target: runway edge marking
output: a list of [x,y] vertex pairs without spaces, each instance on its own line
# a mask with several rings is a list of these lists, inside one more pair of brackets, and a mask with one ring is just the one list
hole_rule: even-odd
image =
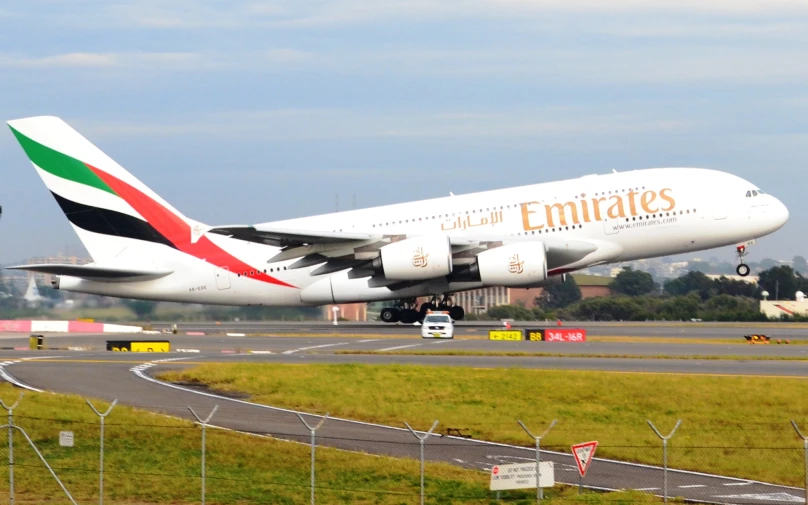
[[[146,374],[138,367],[134,367],[130,370],[140,378],[162,386],[190,393],[261,408],[295,414],[302,414],[313,417],[323,417],[323,416],[307,412],[260,404],[191,389],[158,380]],[[739,482],[746,482],[779,488],[800,491],[804,488],[769,483],[765,482],[707,473],[674,469],[670,469],[666,471],[688,475],[693,475]],[[535,452],[534,448],[506,444],[483,440],[467,439],[460,437],[447,435],[441,437],[484,445]],[[337,421],[398,431],[410,431],[403,428],[330,416],[328,418]],[[592,461],[602,461],[602,462],[663,471],[662,467],[650,465],[595,457]],[[151,364],[150,368],[158,365],[165,361],[175,361],[188,358],[175,358],[170,360],[156,360],[144,364]],[[557,455],[572,458],[571,454],[556,451],[542,450],[543,453]],[[620,491],[616,488],[598,488],[603,490]],[[725,505],[724,502],[717,502],[701,501],[705,503],[720,503]],[[414,430],[418,433],[425,433],[424,431]]]

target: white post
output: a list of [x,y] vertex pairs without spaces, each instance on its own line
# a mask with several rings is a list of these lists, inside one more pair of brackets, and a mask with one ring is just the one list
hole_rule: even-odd
[[316,441],[315,437],[316,432],[323,424],[328,417],[328,412],[325,415],[317,425],[313,427],[307,423],[299,413],[296,413],[301,422],[310,430],[311,440],[311,455],[310,484],[311,488],[310,495],[310,501],[311,505],[315,505],[315,455]]
[[14,505],[14,472],[13,443],[13,431],[14,427],[13,422],[13,410],[16,408],[23,396],[22,392],[17,400],[13,405],[8,406],[0,399],[0,406],[8,411],[8,428],[9,450],[9,479],[10,501],[10,505]]
[[100,419],[101,426],[100,429],[100,474],[99,479],[100,493],[99,504],[103,505],[104,483],[104,450],[105,428],[105,419],[117,403],[117,399],[116,398],[104,414],[102,414],[91,404],[89,400],[85,401]]
[[410,426],[407,422],[404,423],[414,436],[419,440],[420,446],[420,505],[424,505],[425,492],[424,479],[425,468],[424,453],[424,442],[433,432],[433,431],[438,424],[438,420],[436,420],[428,432],[422,437],[417,434]]
[[681,423],[681,420],[678,420],[675,426],[668,436],[663,436],[655,427],[649,419],[647,421],[649,425],[655,433],[663,442],[663,493],[664,503],[667,505],[668,501],[667,484],[667,442],[674,434]]
[[541,460],[540,453],[540,440],[554,427],[558,420],[553,420],[550,426],[539,436],[534,436],[524,424],[519,420],[517,421],[530,437],[535,439],[536,447],[536,471],[537,503],[543,498],[543,492],[541,488],[540,477],[541,476],[540,465]]
[[202,437],[201,460],[201,500],[202,505],[205,505],[206,493],[205,480],[206,458],[206,427],[208,423],[218,409],[218,405],[215,405],[212,411],[206,419],[202,420],[190,406],[188,408],[193,415],[202,426]]
[[333,318],[333,325],[336,326],[338,325],[338,315],[337,315],[340,309],[336,306],[334,306],[333,308],[332,306]]

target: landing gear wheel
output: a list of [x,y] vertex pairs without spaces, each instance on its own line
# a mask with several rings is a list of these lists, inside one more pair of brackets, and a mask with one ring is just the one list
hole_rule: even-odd
[[742,263],[737,266],[736,271],[738,275],[743,277],[747,276],[750,272],[750,268],[747,264]]
[[382,309],[380,314],[380,318],[383,322],[388,323],[393,323],[398,322],[401,318],[401,311],[398,309],[389,307]]
[[419,312],[413,309],[405,309],[401,311],[400,321],[404,324],[411,324],[419,320],[419,316],[420,316]]
[[463,319],[465,314],[464,309],[460,306],[453,306],[448,309],[450,317],[455,321],[459,321]]

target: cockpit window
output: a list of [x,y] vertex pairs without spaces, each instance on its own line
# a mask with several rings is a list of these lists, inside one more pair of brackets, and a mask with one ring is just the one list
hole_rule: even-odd
[[755,190],[751,190],[746,192],[746,197],[754,197],[756,196],[766,194],[761,190],[757,189]]
[[751,191],[747,191],[746,193],[746,197],[751,197]]

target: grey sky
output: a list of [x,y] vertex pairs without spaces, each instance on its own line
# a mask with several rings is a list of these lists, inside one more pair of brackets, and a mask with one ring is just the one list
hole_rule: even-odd
[[[789,224],[751,250],[751,261],[767,256],[785,259],[807,252],[804,192],[808,157],[808,3],[801,0],[542,0],[228,1],[21,1],[0,7],[0,104],[4,120],[40,114],[60,115],[186,215],[211,224],[250,223],[333,211],[337,192],[342,210],[350,207],[353,193],[360,207],[554,180],[585,174],[659,166],[702,166],[725,170],[751,180],[783,200],[792,212]],[[7,128],[0,138],[0,206],[0,262],[6,263],[80,244]],[[731,260],[732,248],[703,254]]]

